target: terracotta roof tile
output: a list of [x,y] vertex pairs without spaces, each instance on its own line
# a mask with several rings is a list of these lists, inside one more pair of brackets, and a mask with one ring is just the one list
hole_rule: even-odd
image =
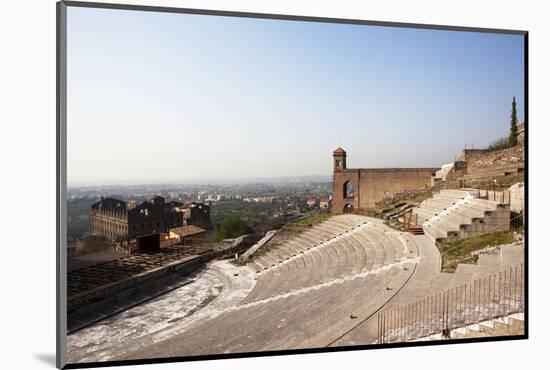
[[185,237],[202,233],[208,231],[204,229],[193,225],[186,225],[188,226],[184,226],[176,228],[170,229],[170,231],[176,234],[181,237]]

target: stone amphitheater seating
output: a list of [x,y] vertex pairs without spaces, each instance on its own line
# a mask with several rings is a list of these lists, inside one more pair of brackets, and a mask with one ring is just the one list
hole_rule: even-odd
[[[432,240],[426,235],[415,236],[390,229],[379,220],[353,215],[342,215],[334,217],[298,235],[283,245],[273,246],[255,258],[244,269],[250,281],[256,280],[251,290],[243,293],[243,299],[236,304],[225,305],[220,301],[212,316],[207,316],[177,335],[168,337],[152,345],[148,343],[124,358],[140,358],[231,353],[310,348],[374,343],[377,337],[377,312],[407,304],[449,288],[465,284],[486,274],[523,261],[523,247],[503,248],[498,255],[480,255],[477,265],[459,265],[455,273],[441,273],[439,253]],[[441,201],[464,198],[464,192],[449,191],[436,198]],[[222,291],[232,297],[230,281]],[[471,202],[473,212],[478,212],[475,202]],[[441,203],[429,202],[435,207]]]
[[506,176],[525,171],[524,170],[524,164],[523,163],[519,164],[515,164],[496,166],[492,166],[488,168],[480,168],[476,169],[469,173],[463,176],[458,178],[458,180],[464,180],[485,179],[489,178]]
[[248,265],[257,275],[256,287],[243,302],[248,303],[330,282],[339,279],[376,270],[403,260],[415,253],[415,247],[408,235],[393,230],[378,222],[366,222],[359,216],[346,215],[334,217],[295,237],[285,244],[272,249],[256,258]]
[[422,224],[425,234],[435,241],[440,242],[451,242],[483,233],[509,230],[510,206],[494,201],[476,198],[478,192],[466,190],[443,190],[439,193],[421,203],[418,208],[414,209],[414,214],[418,215],[418,222]]
[[[240,304],[228,309],[224,313],[186,331],[183,335],[168,339],[155,349],[155,356],[163,356],[163,352],[175,344],[179,355],[225,353],[323,347],[354,327],[359,321],[350,318],[351,314],[364,318],[370,317],[394,295],[410,276],[417,261],[409,258],[411,248],[416,256],[414,241],[406,234],[395,233],[381,223],[377,225],[369,223],[350,235],[345,233],[336,241],[307,249],[297,257],[260,273],[253,290]],[[215,334],[215,348],[210,345]],[[147,356],[147,348],[139,354]],[[399,263],[393,263],[400,258],[404,259]],[[348,230],[358,225],[351,224]],[[273,251],[269,251],[265,256],[271,255]]]

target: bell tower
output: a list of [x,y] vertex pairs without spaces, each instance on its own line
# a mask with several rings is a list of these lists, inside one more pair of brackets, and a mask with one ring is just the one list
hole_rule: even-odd
[[338,147],[333,153],[333,158],[334,172],[337,172],[342,171],[346,169],[346,152],[340,147]]

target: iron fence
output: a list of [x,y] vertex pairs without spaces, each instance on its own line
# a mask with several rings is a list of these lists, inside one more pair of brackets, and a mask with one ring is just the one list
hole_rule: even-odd
[[441,334],[446,337],[450,336],[451,330],[483,321],[524,311],[524,265],[520,264],[472,281],[466,284],[458,286],[408,304],[380,312],[378,316],[378,343],[391,343],[408,341],[435,334]]
[[511,192],[507,190],[498,191],[489,189],[478,189],[478,198],[489,200],[500,203],[501,204],[511,204]]
[[510,223],[510,228],[515,229],[517,229],[524,226],[524,214],[522,213],[519,214],[511,218]]

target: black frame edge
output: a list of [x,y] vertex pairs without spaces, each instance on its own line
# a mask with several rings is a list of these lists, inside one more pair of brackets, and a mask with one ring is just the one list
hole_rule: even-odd
[[438,30],[451,31],[478,32],[523,35],[528,32],[524,30],[497,29],[476,27],[467,27],[447,25],[438,25],[418,23],[396,22],[365,20],[346,18],[337,18],[314,16],[306,16],[282,14],[261,13],[234,11],[205,9],[187,8],[157,6],[145,5],[135,5],[111,3],[64,0],[63,2],[68,6],[92,8],[143,11],[192,14],[248,18],[301,21],[314,22],[367,25],[385,27],[395,27]]
[[524,278],[525,290],[525,310],[523,314],[524,316],[525,330],[525,338],[529,339],[529,189],[529,116],[529,34],[527,31],[523,37],[523,50],[524,54],[523,61],[524,75],[523,79],[524,87],[523,95],[525,100],[524,107],[523,121],[525,122],[524,129],[524,141],[525,161],[525,171],[524,178],[525,184],[523,188],[523,213],[524,239],[524,254],[525,274]]
[[67,318],[66,309],[67,277],[66,261],[67,263],[66,234],[66,137],[67,87],[67,5],[63,2],[56,2],[56,9],[56,201],[57,205],[56,214],[56,331],[56,367],[60,369],[66,367]]

